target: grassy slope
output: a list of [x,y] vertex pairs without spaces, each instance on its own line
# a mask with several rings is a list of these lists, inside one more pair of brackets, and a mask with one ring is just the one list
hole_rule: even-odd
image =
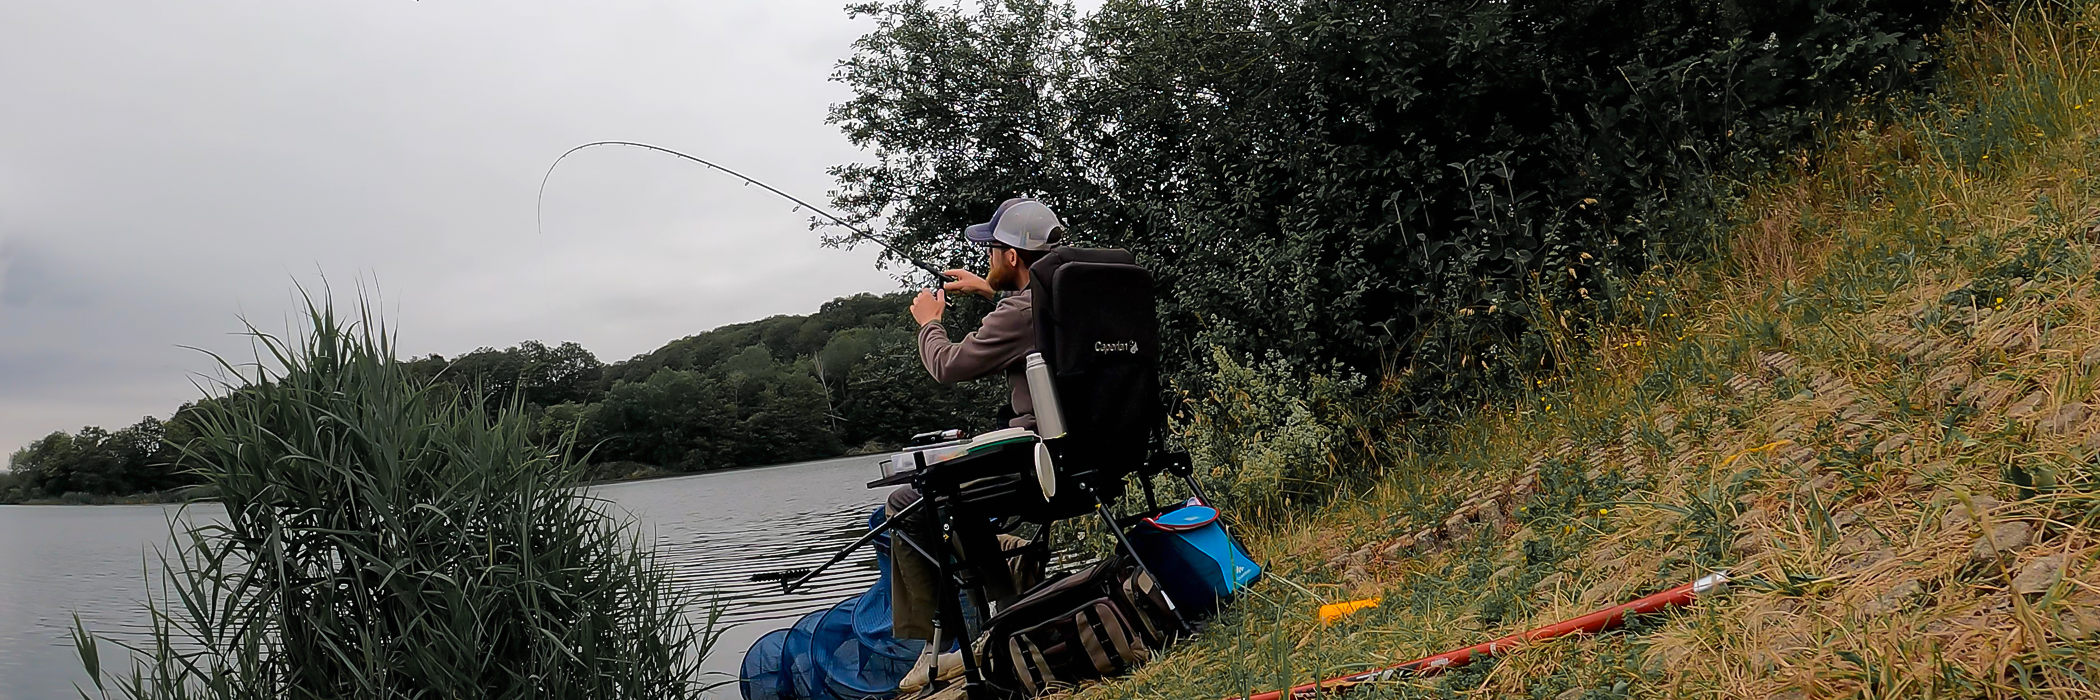
[[[1127,679],[1079,689],[1081,697],[1214,697],[1281,686],[1466,645],[1686,582],[1722,566],[1751,580],[1688,611],[1638,620],[1625,632],[1545,644],[1446,676],[1359,691],[1352,697],[2022,696],[2093,697],[2100,681],[2100,526],[2099,406],[2100,318],[2094,239],[2100,239],[2100,102],[2100,5],[2086,0],[2053,17],[1993,14],[1950,36],[1950,83],[1933,104],[1891,124],[1854,124],[1787,176],[1754,187],[1736,215],[1743,222],[1722,265],[1646,279],[1639,296],[1652,323],[1615,329],[1575,353],[1574,369],[1521,402],[1468,420],[1437,445],[1393,445],[1379,486],[1252,538],[1250,546],[1284,580],[1267,582],[1212,629]],[[1385,605],[1328,628],[1312,620],[1317,604],[1378,595]],[[2067,562],[2056,577],[2043,558]]]

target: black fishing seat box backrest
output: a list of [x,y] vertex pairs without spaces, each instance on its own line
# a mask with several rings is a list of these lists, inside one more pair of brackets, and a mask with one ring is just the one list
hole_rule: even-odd
[[[1153,277],[1128,251],[1117,249],[1056,248],[1030,267],[1037,346],[1050,369],[1067,435],[1049,442],[1056,456],[1060,482],[1088,486],[1107,501],[1122,494],[1125,475],[1143,468],[1164,414],[1158,371],[1159,337]],[[1071,500],[1070,506],[1092,505],[1092,495],[1060,485],[1057,501]]]

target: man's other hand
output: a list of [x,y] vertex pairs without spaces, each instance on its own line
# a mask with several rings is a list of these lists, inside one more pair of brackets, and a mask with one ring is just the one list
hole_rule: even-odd
[[950,292],[975,294],[987,298],[992,298],[996,296],[996,292],[987,280],[972,272],[961,269],[948,269],[941,274],[954,280],[941,285],[943,289]]
[[927,323],[940,320],[943,315],[946,303],[945,298],[945,293],[935,289],[927,289],[921,291],[914,299],[910,308],[911,314],[918,326],[923,326]]

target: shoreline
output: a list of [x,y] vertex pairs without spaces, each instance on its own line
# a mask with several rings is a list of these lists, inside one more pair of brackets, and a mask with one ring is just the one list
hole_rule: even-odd
[[[217,498],[210,496],[188,497],[177,491],[116,496],[91,495],[82,500],[69,500],[63,497],[34,499],[11,502],[0,502],[0,507],[11,506],[120,506],[183,505],[197,503],[217,503]],[[667,472],[649,473],[631,477],[590,480],[577,483],[575,487],[586,488],[768,469],[792,467],[851,459],[880,456],[886,452],[870,452],[795,462],[730,467],[691,472]]]

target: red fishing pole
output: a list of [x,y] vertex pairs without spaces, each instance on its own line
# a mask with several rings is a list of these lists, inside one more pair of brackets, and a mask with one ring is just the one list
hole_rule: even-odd
[[1729,581],[1726,571],[1714,573],[1688,584],[1562,622],[1480,644],[1382,668],[1244,697],[1232,696],[1225,700],[1302,700],[1321,694],[1336,694],[1358,685],[1389,680],[1405,676],[1428,676],[1484,658],[1514,650],[1523,645],[1571,634],[1597,632],[1617,627],[1630,614],[1645,614],[1668,608],[1687,605],[1700,595],[1715,591]]

